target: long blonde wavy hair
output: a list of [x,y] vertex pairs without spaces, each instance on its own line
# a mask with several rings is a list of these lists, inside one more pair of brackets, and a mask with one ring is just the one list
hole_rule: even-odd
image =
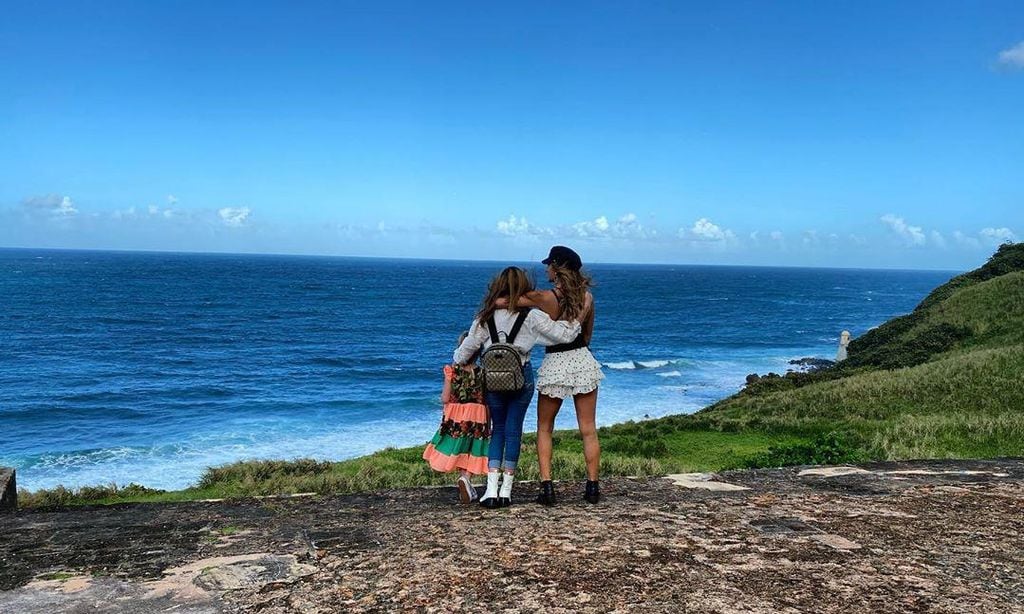
[[594,285],[591,276],[582,270],[575,270],[555,264],[551,264],[555,279],[555,285],[561,292],[559,303],[561,310],[560,319],[571,321],[582,317],[584,313],[587,292]]
[[536,288],[532,279],[526,271],[518,267],[510,266],[501,271],[491,282],[477,313],[477,320],[482,323],[491,317],[497,309],[495,304],[498,298],[508,298],[508,310],[514,313],[518,311],[521,298]]

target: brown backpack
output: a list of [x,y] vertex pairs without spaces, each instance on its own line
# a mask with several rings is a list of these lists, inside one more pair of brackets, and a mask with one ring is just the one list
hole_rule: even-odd
[[487,321],[491,344],[482,354],[480,361],[484,376],[483,383],[486,391],[499,393],[516,392],[522,389],[525,384],[525,375],[522,364],[520,351],[513,343],[529,314],[529,310],[525,309],[519,312],[510,332],[506,333],[502,332],[505,336],[504,342],[500,339],[493,314]]

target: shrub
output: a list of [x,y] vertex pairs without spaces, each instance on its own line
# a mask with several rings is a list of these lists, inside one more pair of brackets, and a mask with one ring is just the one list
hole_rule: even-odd
[[748,468],[763,467],[777,467],[797,465],[831,465],[858,462],[866,458],[861,441],[858,437],[848,433],[829,432],[818,436],[809,442],[769,448],[768,452],[762,453],[749,458],[744,464]]
[[142,495],[163,493],[163,490],[149,488],[133,483],[123,486],[113,484],[102,486],[86,486],[75,490],[59,486],[52,489],[43,489],[32,492],[25,490],[19,490],[19,505],[23,507],[37,507],[46,508],[88,504],[96,502],[131,498]]

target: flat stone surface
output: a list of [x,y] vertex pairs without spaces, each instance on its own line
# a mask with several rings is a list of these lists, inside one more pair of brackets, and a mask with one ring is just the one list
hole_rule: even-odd
[[714,474],[706,473],[690,473],[686,474],[672,474],[665,477],[677,486],[687,488],[724,492],[749,490],[749,488],[716,480]]
[[14,469],[4,467],[0,467],[0,513],[12,511],[16,509],[17,505],[17,497],[16,474]]
[[595,506],[582,502],[582,483],[558,483],[559,505],[549,509],[527,502],[538,492],[535,483],[517,486],[513,507],[495,512],[456,504],[455,488],[394,490],[368,495],[80,508],[66,511],[23,511],[0,518],[0,614],[71,612],[306,613],[422,611],[581,612],[1024,612],[1024,462],[1019,460],[870,463],[861,472],[825,477],[798,477],[803,468],[722,472],[713,479],[750,489],[725,492],[683,488],[664,478],[604,480],[602,502]]

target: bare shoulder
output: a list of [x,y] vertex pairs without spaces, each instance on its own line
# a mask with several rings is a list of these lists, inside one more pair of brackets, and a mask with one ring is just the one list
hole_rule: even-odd
[[557,297],[552,290],[534,290],[527,294],[527,295],[536,307],[544,311],[547,315],[553,319],[558,317],[560,310]]

